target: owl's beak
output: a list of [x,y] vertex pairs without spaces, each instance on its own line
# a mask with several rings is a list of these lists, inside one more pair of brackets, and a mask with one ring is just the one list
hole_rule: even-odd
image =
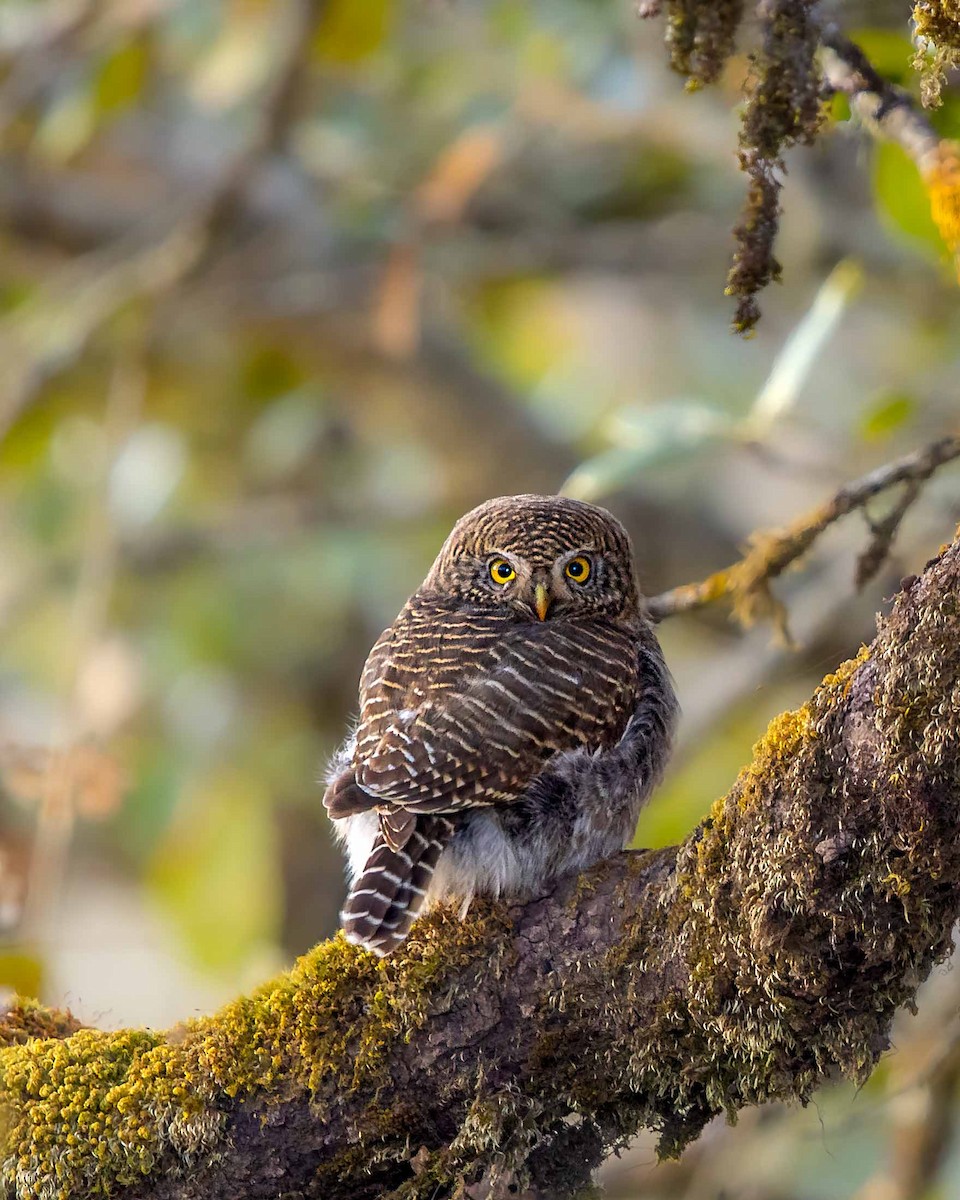
[[537,583],[534,590],[535,608],[538,616],[541,621],[545,620],[549,611],[552,601],[547,588],[543,583]]

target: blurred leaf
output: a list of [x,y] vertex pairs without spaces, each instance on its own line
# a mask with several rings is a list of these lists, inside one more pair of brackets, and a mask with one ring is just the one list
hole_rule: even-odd
[[629,407],[619,411],[608,424],[607,433],[618,445],[588,460],[575,470],[560,489],[564,494],[586,500],[598,498],[623,485],[644,469],[674,462],[698,451],[727,433],[733,427],[729,418],[704,404],[679,400],[666,402],[649,408]]
[[302,364],[291,350],[285,346],[265,343],[253,346],[247,353],[242,364],[242,390],[244,397],[258,405],[265,400],[271,400],[296,390],[306,382],[306,373]]
[[420,310],[423,275],[419,243],[401,241],[395,243],[388,254],[375,299],[372,320],[372,334],[374,343],[381,352],[392,358],[403,359],[410,357],[416,351],[420,338]]
[[533,28],[520,47],[520,60],[519,69],[524,74],[550,80],[561,78],[570,65],[571,51],[565,39],[543,28]]
[[52,405],[33,405],[20,416],[0,442],[0,469],[8,480],[12,468],[18,473],[35,471],[45,463],[48,457],[52,437],[60,415]]
[[576,315],[565,301],[564,289],[551,280],[527,278],[503,280],[487,284],[478,290],[475,312],[477,322],[474,331],[484,348],[510,382],[521,389],[528,389],[539,383],[546,373],[562,365],[576,340]]
[[58,165],[68,161],[88,144],[95,133],[98,114],[91,89],[87,85],[64,92],[46,111],[37,129],[33,144],[33,151],[41,157]]
[[929,196],[913,162],[900,147],[890,142],[883,142],[875,146],[873,164],[873,191],[878,210],[889,228],[906,236],[916,248],[925,250],[928,257],[942,260],[947,250],[931,215]]
[[145,41],[133,40],[116,48],[102,63],[94,81],[94,102],[102,115],[112,115],[130,107],[140,98],[148,75],[149,57]]
[[533,19],[529,3],[525,0],[497,0],[488,6],[487,17],[491,32],[498,38],[509,44],[516,43],[528,33]]
[[324,427],[324,411],[323,398],[313,389],[304,388],[283,395],[266,406],[252,424],[245,439],[244,458],[251,470],[252,476],[259,481],[274,481],[282,479],[309,463],[315,452]]
[[559,490],[561,494],[584,500],[593,501],[622,486],[634,478],[644,461],[643,452],[633,448],[615,448],[600,453],[582,464],[568,477]]
[[831,336],[848,305],[863,286],[863,269],[854,259],[843,259],[835,266],[821,285],[810,307],[792,331],[777,356],[766,381],[756,398],[744,425],[752,436],[765,435],[773,423],[794,407],[824,346]]
[[844,93],[838,92],[834,92],[830,98],[827,105],[830,120],[837,123],[842,122],[849,121],[851,117],[851,111],[849,99]]
[[955,90],[943,91],[940,107],[927,115],[943,138],[960,139],[960,94]]
[[280,917],[281,895],[276,837],[269,799],[260,783],[241,771],[225,768],[206,779],[184,798],[184,811],[157,852],[147,874],[150,885],[178,925],[192,954],[207,967],[225,968],[242,962],[250,953],[276,937]]
[[902,427],[916,413],[917,403],[912,396],[901,393],[883,393],[866,408],[861,415],[859,423],[860,436],[867,441],[879,441],[885,439]]
[[22,530],[41,543],[53,543],[69,529],[77,514],[74,494],[71,490],[48,478],[42,478],[27,492],[22,495],[16,508],[16,517]]
[[[278,23],[272,6],[258,3],[240,3],[226,6],[229,18],[220,22],[218,37],[198,60],[190,89],[195,102],[205,108],[215,111],[225,110],[239,103],[265,83],[270,73]],[[188,5],[184,8],[203,9],[203,5]]]
[[348,65],[359,63],[377,51],[383,43],[389,30],[392,13],[392,0],[330,0],[314,41],[314,49],[317,56],[330,62]]
[[696,401],[673,400],[648,408],[630,406],[620,409],[608,423],[606,432],[618,445],[582,463],[560,489],[565,495],[584,500],[595,499],[624,485],[645,468],[663,466],[692,454],[725,435],[733,426],[727,416]]
[[0,313],[6,314],[12,312],[29,301],[35,294],[35,285],[26,279],[9,279],[0,281]]
[[911,65],[917,49],[909,37],[892,29],[875,27],[866,27],[849,31],[848,35],[862,50],[881,75],[896,83],[901,83],[913,74]]
[[657,462],[664,455],[698,445],[705,439],[717,436],[730,426],[729,418],[712,407],[697,401],[673,400],[648,407],[628,406],[621,409],[607,422],[607,431],[612,440],[639,450],[647,451]]
[[40,996],[44,974],[42,961],[33,953],[15,948],[0,949],[0,991],[8,991],[27,998],[35,998]]
[[452,222],[459,219],[471,198],[500,162],[503,154],[503,138],[501,130],[489,125],[474,125],[460,132],[454,140],[443,149],[416,195],[416,207],[422,220]]

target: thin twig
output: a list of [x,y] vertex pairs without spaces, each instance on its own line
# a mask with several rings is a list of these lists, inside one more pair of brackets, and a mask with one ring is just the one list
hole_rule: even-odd
[[[908,492],[888,519],[875,527],[873,541],[865,554],[872,574],[878,569],[907,508],[917,497],[920,485],[942,465],[960,457],[960,436],[942,438],[922,449],[879,468],[840,489],[832,499],[784,529],[753,534],[743,559],[697,583],[683,585],[648,599],[648,611],[655,620],[698,609],[728,596],[733,600],[735,616],[746,626],[765,616],[774,618],[785,630],[783,606],[770,591],[770,583],[801,558],[824,530],[852,511],[864,508],[872,498],[899,484],[908,484]],[[894,516],[892,527],[885,528]]]
[[883,78],[858,46],[831,25],[821,36],[821,61],[827,88],[847,96],[852,111],[871,135],[898,144],[915,163],[929,196],[931,214],[945,244],[953,256],[960,280],[960,143],[941,137],[911,95]]
[[882,77],[861,49],[835,27],[827,27],[821,37],[822,51],[821,60],[826,83],[833,91],[845,94],[849,99],[851,109],[872,134],[896,142],[910,157],[923,174],[935,164],[940,149],[941,137],[911,95]]
[[118,553],[117,533],[109,505],[109,473],[113,462],[139,420],[146,383],[143,367],[138,357],[118,361],[107,397],[104,427],[106,449],[84,543],[71,616],[72,639],[66,720],[61,732],[59,751],[52,755],[43,781],[19,935],[26,942],[39,943],[49,932],[62,885],[75,823],[75,775],[67,750],[89,737],[78,693],[82,670],[103,634],[115,578]]

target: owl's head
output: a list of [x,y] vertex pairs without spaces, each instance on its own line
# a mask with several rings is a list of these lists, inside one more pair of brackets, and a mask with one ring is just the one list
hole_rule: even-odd
[[559,496],[520,495],[495,498],[466,513],[454,526],[425,581],[423,589],[457,596],[477,605],[509,607],[521,618],[544,620],[579,614],[593,614],[612,617],[637,615],[639,602],[630,540],[623,526],[605,509]]

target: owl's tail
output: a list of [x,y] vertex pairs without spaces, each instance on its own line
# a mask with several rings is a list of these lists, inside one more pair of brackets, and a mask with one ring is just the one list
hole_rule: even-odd
[[365,947],[380,956],[386,956],[398,947],[406,937],[423,903],[439,857],[454,831],[454,825],[446,816],[420,815],[402,848],[392,849],[382,832],[378,832],[369,857],[362,872],[355,882],[341,914],[344,931],[348,941]]

